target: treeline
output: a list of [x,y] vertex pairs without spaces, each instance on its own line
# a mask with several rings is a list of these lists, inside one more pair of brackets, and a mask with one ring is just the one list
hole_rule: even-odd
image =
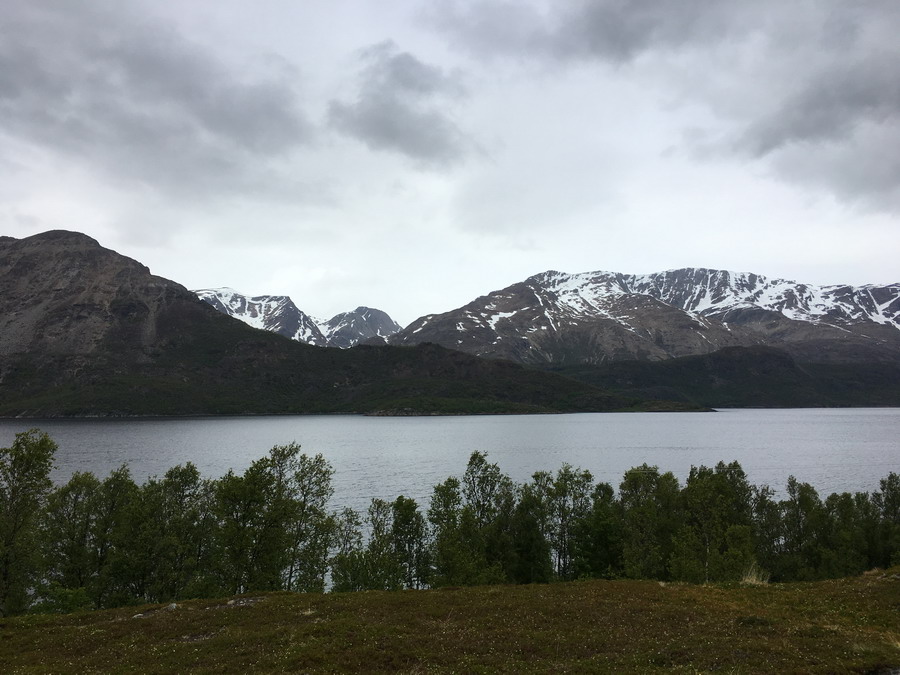
[[694,582],[735,581],[747,578],[792,581],[844,576],[900,563],[900,475],[891,472],[875,493],[833,494],[822,500],[813,487],[789,477],[785,499],[776,500],[771,488],[751,485],[737,462],[692,468],[683,486],[674,475],[643,464],[626,472],[617,490],[566,464],[555,473],[537,472],[527,484],[516,484],[482,453],[473,453],[461,478],[452,477],[435,486],[427,506],[401,495],[391,502],[374,498],[365,515],[349,509],[330,511],[333,470],[321,455],[306,456],[297,444],[277,446],[239,475],[231,471],[217,480],[204,479],[192,464],[174,467],[163,476],[137,484],[124,466],[102,480],[89,473],[75,473],[67,484],[54,488],[49,477],[56,445],[46,434],[34,430],[17,435],[11,447],[0,449],[0,615],[32,611],[66,611],[274,590],[309,591],[419,588],[494,583],[535,583],[582,578],[641,578]]

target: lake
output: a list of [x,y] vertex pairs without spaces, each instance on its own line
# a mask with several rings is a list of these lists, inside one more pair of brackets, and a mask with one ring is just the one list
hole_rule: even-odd
[[768,484],[781,494],[789,474],[813,485],[823,497],[832,492],[878,490],[878,480],[900,467],[900,408],[850,409],[725,410],[714,413],[624,413],[447,417],[370,417],[345,415],[146,419],[0,420],[0,447],[8,447],[16,433],[35,426],[49,433],[59,445],[53,479],[63,483],[76,471],[91,471],[100,477],[126,462],[138,482],[180,463],[193,462],[206,477],[220,477],[230,468],[240,472],[274,445],[297,441],[307,454],[322,453],[335,469],[333,505],[364,510],[373,496],[391,500],[401,494],[415,498],[425,507],[433,486],[451,475],[462,475],[471,451],[483,451],[517,482],[527,481],[535,470],[556,470],[565,462],[591,471],[596,479],[617,486],[626,470],[645,462],[673,472],[683,481],[692,465],[738,460],[754,484]]

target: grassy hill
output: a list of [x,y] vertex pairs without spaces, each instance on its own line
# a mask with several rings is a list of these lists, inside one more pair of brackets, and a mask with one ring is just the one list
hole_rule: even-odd
[[0,667],[5,673],[110,672],[172,673],[321,672],[609,672],[886,673],[900,664],[900,567],[855,578],[803,584],[681,586],[647,581],[595,581],[523,586],[500,586],[419,591],[336,594],[264,594],[229,600],[195,600],[174,606],[146,606],[60,616],[29,616],[0,620]]

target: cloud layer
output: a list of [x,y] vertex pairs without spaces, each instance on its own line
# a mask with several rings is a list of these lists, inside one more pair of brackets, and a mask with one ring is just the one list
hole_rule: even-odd
[[900,210],[900,164],[900,77],[900,5],[890,0],[870,0],[856,3],[828,0],[810,3],[752,2],[637,0],[562,0],[548,4],[476,1],[444,3],[431,14],[431,22],[438,30],[483,59],[512,59],[565,69],[574,63],[597,63],[643,76],[656,71],[670,79],[664,84],[683,101],[703,104],[718,118],[725,129],[714,142],[719,152],[772,161],[772,167],[786,178],[820,185],[842,199],[860,201],[875,209]]
[[469,0],[258,4],[245,0],[192,3],[98,0],[89,3],[0,1],[0,235],[24,236],[53,227],[78,229],[190,287],[230,285],[252,294],[290,293],[304,310],[327,317],[361,304],[386,309],[402,322],[463,304],[472,298],[546,269],[645,272],[684,266],[721,267],[823,284],[896,281],[900,185],[900,4],[894,0],[752,0]]
[[238,76],[214,55],[169,27],[129,12],[129,5],[120,3],[55,3],[4,3],[4,17],[0,25],[0,131],[96,168],[112,180],[128,180],[169,194],[193,198],[224,190],[243,192],[265,191],[271,180],[266,164],[310,141],[313,130],[297,98],[292,81],[280,74],[268,73],[261,77]]

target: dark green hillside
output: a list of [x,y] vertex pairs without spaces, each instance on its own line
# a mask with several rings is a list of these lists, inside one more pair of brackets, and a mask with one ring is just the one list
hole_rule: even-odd
[[701,356],[691,356],[656,362],[622,361],[596,366],[587,365],[551,368],[553,372],[565,375],[597,387],[626,396],[686,402],[709,407],[822,407],[845,406],[900,406],[900,364],[890,362],[846,364],[824,363],[800,363],[783,351],[768,347],[732,347]]
[[0,415],[56,416],[61,415],[161,415],[353,412],[364,413],[421,413],[430,414],[599,411],[634,408],[646,404],[629,397],[606,394],[589,385],[556,375],[529,370],[515,364],[484,360],[430,344],[411,348],[361,346],[350,350],[311,347],[254,329],[216,313],[207,322],[195,323],[190,331],[176,323],[169,336],[169,344],[149,363],[122,365],[121,355],[111,351],[95,361],[69,356],[20,357],[6,360],[0,391]]
[[488,361],[428,344],[413,348],[363,347],[347,350],[316,348],[248,326],[222,314],[177,283],[152,275],[144,265],[100,246],[95,240],[75,232],[53,231],[20,240],[0,240],[0,416],[237,414],[349,412],[438,413],[560,412],[647,408],[646,403],[624,396],[606,394],[587,384],[503,362]]

